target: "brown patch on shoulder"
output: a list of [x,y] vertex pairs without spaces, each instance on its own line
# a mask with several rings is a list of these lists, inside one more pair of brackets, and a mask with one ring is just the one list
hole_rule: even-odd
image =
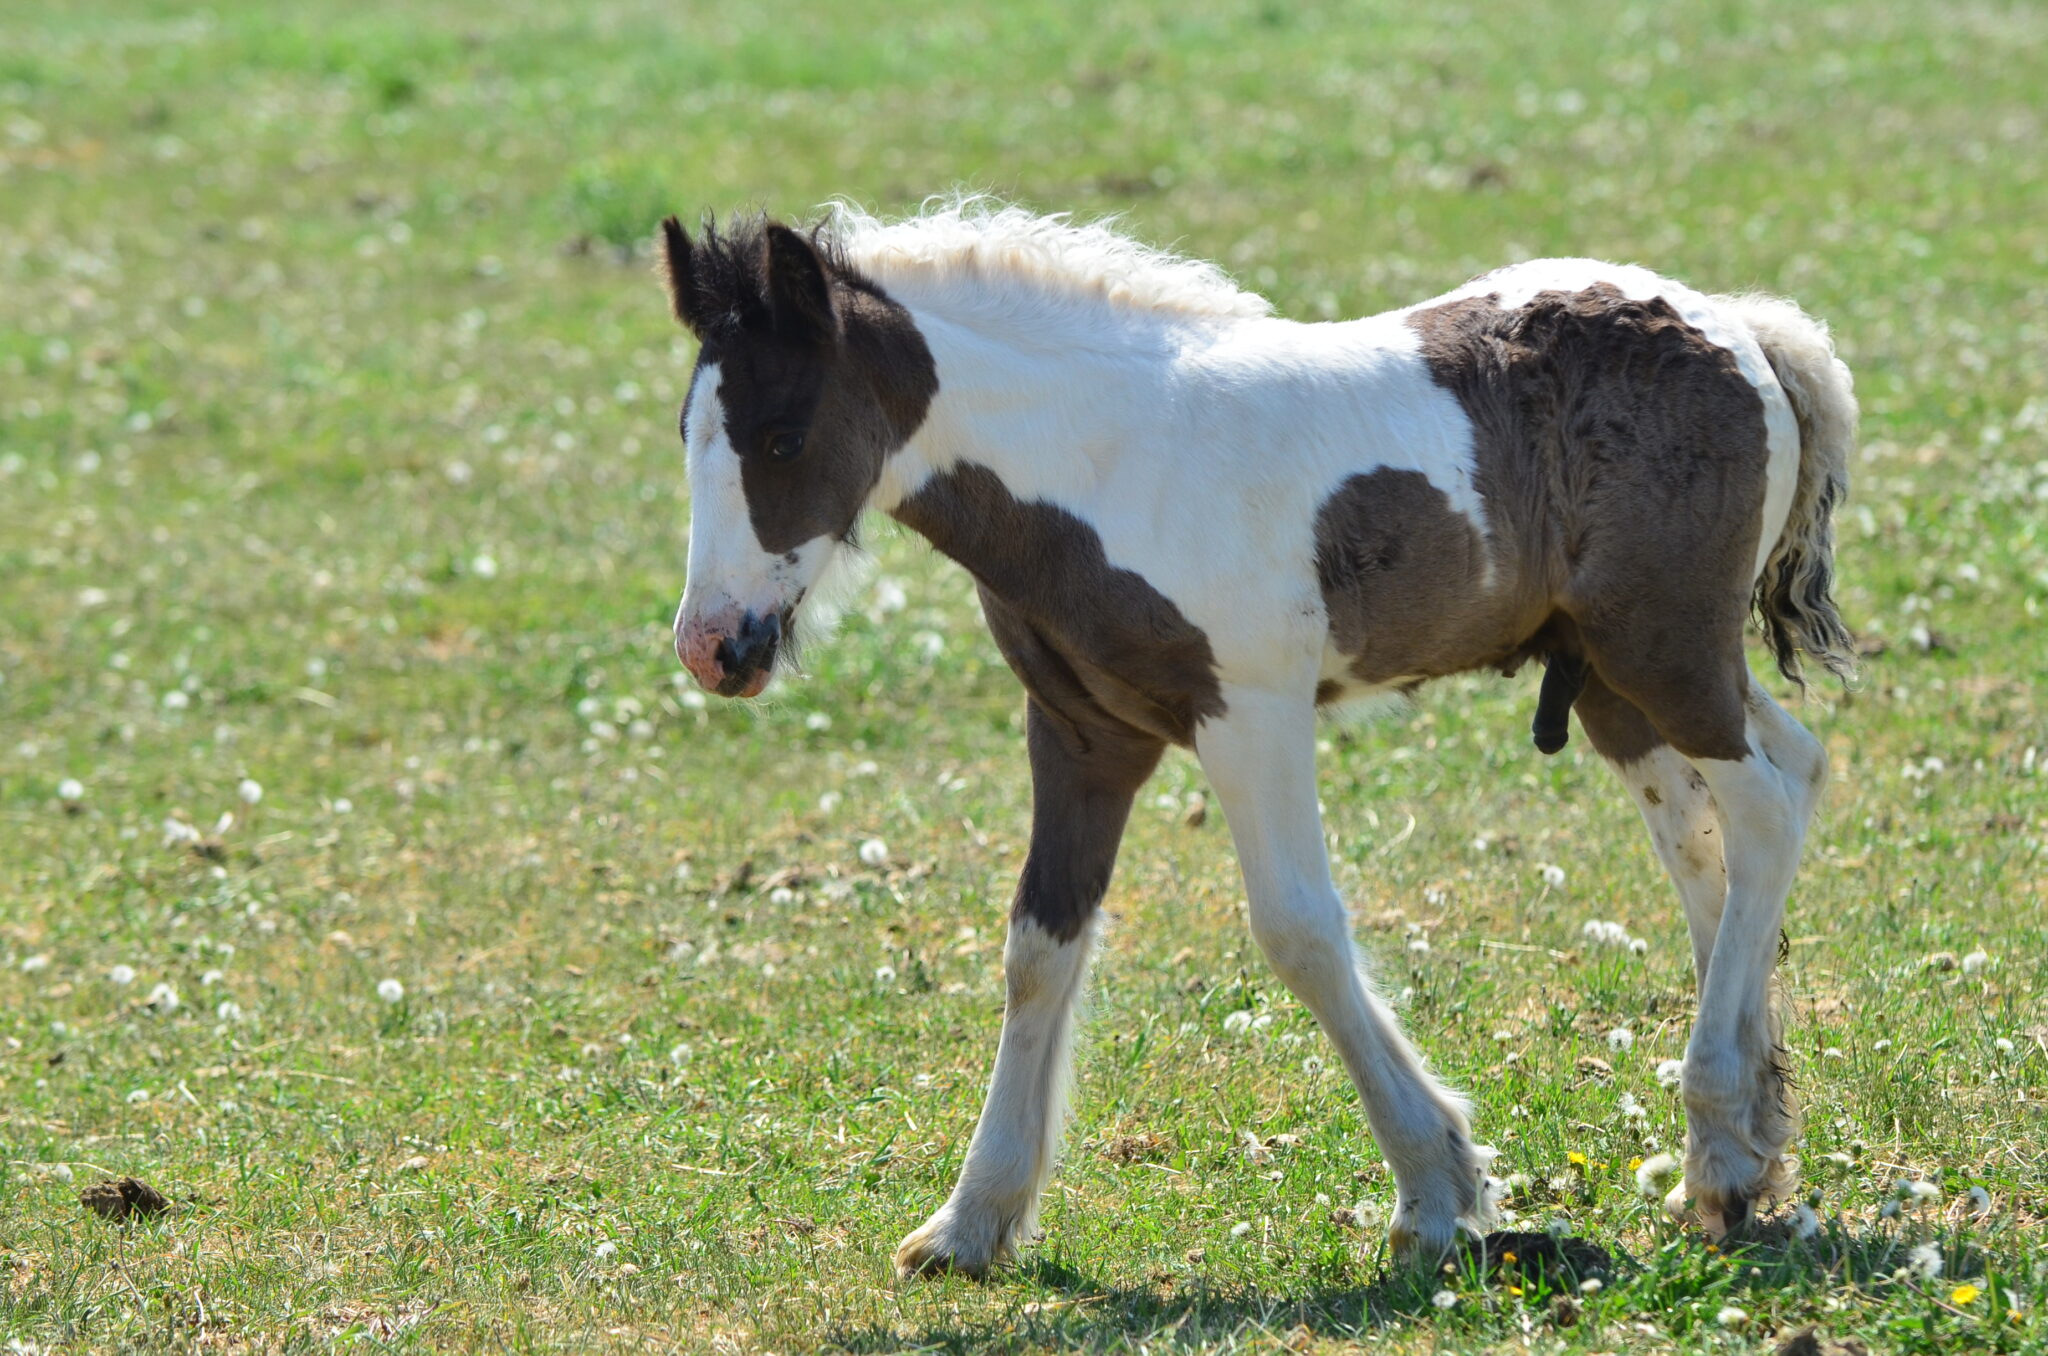
[[1385,467],[1349,478],[1320,506],[1316,523],[1316,571],[1334,645],[1351,659],[1350,670],[1361,682],[1374,685],[1437,676],[1500,662],[1515,651],[1537,619],[1526,617],[1513,588],[1489,589],[1486,584],[1486,545],[1475,525],[1421,471]]
[[1052,504],[1020,500],[986,467],[965,462],[933,476],[893,511],[895,517],[969,570],[980,583],[992,631],[1012,668],[1051,713],[1078,724],[1117,722],[1163,740],[1191,747],[1198,723],[1225,712],[1209,638],[1140,575],[1108,564],[1099,535],[1083,520]]
[[1326,705],[1338,699],[1343,693],[1343,685],[1334,680],[1324,679],[1318,682],[1315,690],[1314,699],[1316,706]]
[[1511,312],[1492,297],[1470,297],[1409,313],[1433,378],[1459,400],[1474,428],[1474,484],[1486,503],[1497,562],[1549,597],[1576,625],[1595,673],[1646,717],[1656,732],[1689,757],[1739,758],[1747,754],[1742,699],[1748,680],[1741,648],[1769,460],[1762,402],[1728,351],[1712,343],[1661,298],[1634,300],[1604,282],[1577,292],[1544,292]]

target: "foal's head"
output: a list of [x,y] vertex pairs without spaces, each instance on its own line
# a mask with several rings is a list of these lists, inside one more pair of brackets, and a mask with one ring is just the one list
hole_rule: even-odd
[[766,688],[776,655],[789,649],[797,608],[835,554],[850,542],[861,511],[889,456],[915,432],[937,387],[931,358],[908,313],[838,257],[829,242],[766,219],[732,222],[722,234],[709,224],[695,243],[672,216],[662,224],[667,275],[674,313],[701,344],[681,423],[693,496],[687,583],[674,628],[678,656],[702,686],[721,695],[751,697]]

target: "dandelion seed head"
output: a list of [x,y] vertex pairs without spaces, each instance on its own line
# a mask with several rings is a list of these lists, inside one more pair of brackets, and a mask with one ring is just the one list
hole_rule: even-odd
[[858,850],[859,861],[870,867],[880,867],[887,863],[889,856],[889,851],[885,842],[878,838],[870,838],[861,843]]
[[1623,1027],[1617,1027],[1607,1033],[1606,1040],[1611,1049],[1620,1052],[1632,1049],[1635,1038],[1633,1033],[1630,1029]]
[[1939,1246],[1931,1241],[1916,1246],[1908,1253],[1907,1268],[1916,1276],[1924,1280],[1933,1280],[1941,1274],[1943,1267],[1943,1258]]
[[1562,867],[1554,864],[1545,864],[1541,869],[1541,876],[1546,886],[1553,888],[1562,888],[1566,881],[1566,873]]
[[1998,1037],[1993,1043],[1996,1050],[2002,1054],[2012,1054],[2016,1047],[2013,1041],[2005,1037]]
[[395,978],[385,978],[376,985],[377,996],[386,1004],[396,1004],[405,997],[405,986]]
[[1803,1240],[1812,1238],[1819,1232],[1820,1222],[1817,1212],[1810,1206],[1802,1203],[1795,1207],[1792,1229],[1792,1237]]
[[1980,1218],[1990,1215],[1994,1205],[1993,1198],[1985,1188],[1980,1185],[1971,1187],[1968,1193],[1968,1213],[1974,1217]]
[[83,784],[77,778],[66,778],[59,782],[56,791],[59,800],[67,804],[76,804],[83,799],[85,792]]
[[822,732],[830,729],[832,722],[830,716],[823,712],[811,712],[805,717],[805,729],[815,732]]
[[20,970],[25,973],[34,973],[47,968],[52,958],[47,954],[39,953],[25,958],[20,962]]
[[247,805],[254,806],[262,800],[264,792],[263,787],[253,779],[243,778],[237,786],[237,796]]
[[1683,1061],[1676,1059],[1668,1059],[1660,1062],[1655,1071],[1655,1075],[1660,1085],[1667,1088],[1678,1087],[1683,1077]]
[[1605,1287],[1599,1277],[1590,1277],[1580,1283],[1579,1289],[1582,1294],[1591,1295],[1597,1294]]
[[146,1088],[137,1088],[132,1090],[127,1094],[125,1099],[127,1103],[133,1105],[145,1103],[150,1100],[151,1094]]
[[181,1001],[175,989],[166,983],[159,983],[152,990],[146,1002],[146,1006],[159,1015],[168,1015],[181,1007]]
[[1740,1329],[1748,1323],[1750,1317],[1745,1310],[1733,1305],[1729,1305],[1721,1307],[1716,1315],[1716,1321],[1719,1326],[1730,1329]]
[[599,1260],[605,1260],[614,1256],[618,1251],[616,1243],[609,1240],[597,1244],[592,1255]]
[[1458,1301],[1457,1295],[1449,1289],[1440,1289],[1433,1294],[1431,1302],[1434,1307],[1440,1310],[1447,1310],[1454,1307]]
[[885,985],[894,983],[897,978],[897,971],[892,965],[884,964],[876,969],[874,973],[875,980],[879,983]]
[[1250,1030],[1254,1014],[1248,1010],[1238,1010],[1230,1013],[1223,1019],[1223,1028],[1227,1034],[1240,1035]]
[[136,978],[136,972],[133,967],[125,964],[117,964],[109,969],[107,977],[110,982],[118,986],[126,986],[133,983]]
[[239,1004],[231,1000],[225,1000],[218,1004],[216,1010],[217,1020],[226,1023],[238,1023],[243,1019],[244,1011]]
[[1636,1170],[1636,1178],[1640,1195],[1652,1199],[1662,1195],[1678,1170],[1678,1161],[1673,1154],[1661,1153],[1643,1161]]
[[1975,974],[1987,966],[1991,959],[1987,952],[1981,950],[1974,950],[1963,957],[1961,964],[1961,968],[1966,975]]
[[1230,1228],[1230,1235],[1234,1238],[1243,1238],[1251,1232],[1252,1226],[1249,1221],[1241,1221],[1236,1223]]

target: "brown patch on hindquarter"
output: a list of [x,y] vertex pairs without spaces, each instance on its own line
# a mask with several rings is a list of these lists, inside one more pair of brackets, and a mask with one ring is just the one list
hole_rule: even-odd
[[1077,725],[1125,726],[1153,738],[1191,747],[1197,724],[1225,712],[1209,638],[1139,574],[1109,565],[1098,533],[1081,519],[1054,505],[1019,499],[986,467],[964,462],[933,476],[894,510],[892,515],[968,569],[980,584],[990,627],[1012,668],[1051,713]]
[[1483,295],[1409,313],[1434,379],[1457,398],[1474,426],[1476,487],[1486,503],[1495,561],[1575,624],[1583,655],[1606,686],[1638,709],[1656,733],[1688,757],[1745,757],[1742,634],[1761,519],[1768,455],[1762,401],[1729,352],[1712,343],[1662,299],[1632,300],[1607,283],[1576,292],[1544,292],[1512,312]]

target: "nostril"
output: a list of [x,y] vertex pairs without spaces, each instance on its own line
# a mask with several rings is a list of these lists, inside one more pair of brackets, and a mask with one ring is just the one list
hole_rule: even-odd
[[718,671],[721,675],[735,673],[740,668],[740,658],[735,652],[730,638],[721,638],[716,646],[713,658]]

